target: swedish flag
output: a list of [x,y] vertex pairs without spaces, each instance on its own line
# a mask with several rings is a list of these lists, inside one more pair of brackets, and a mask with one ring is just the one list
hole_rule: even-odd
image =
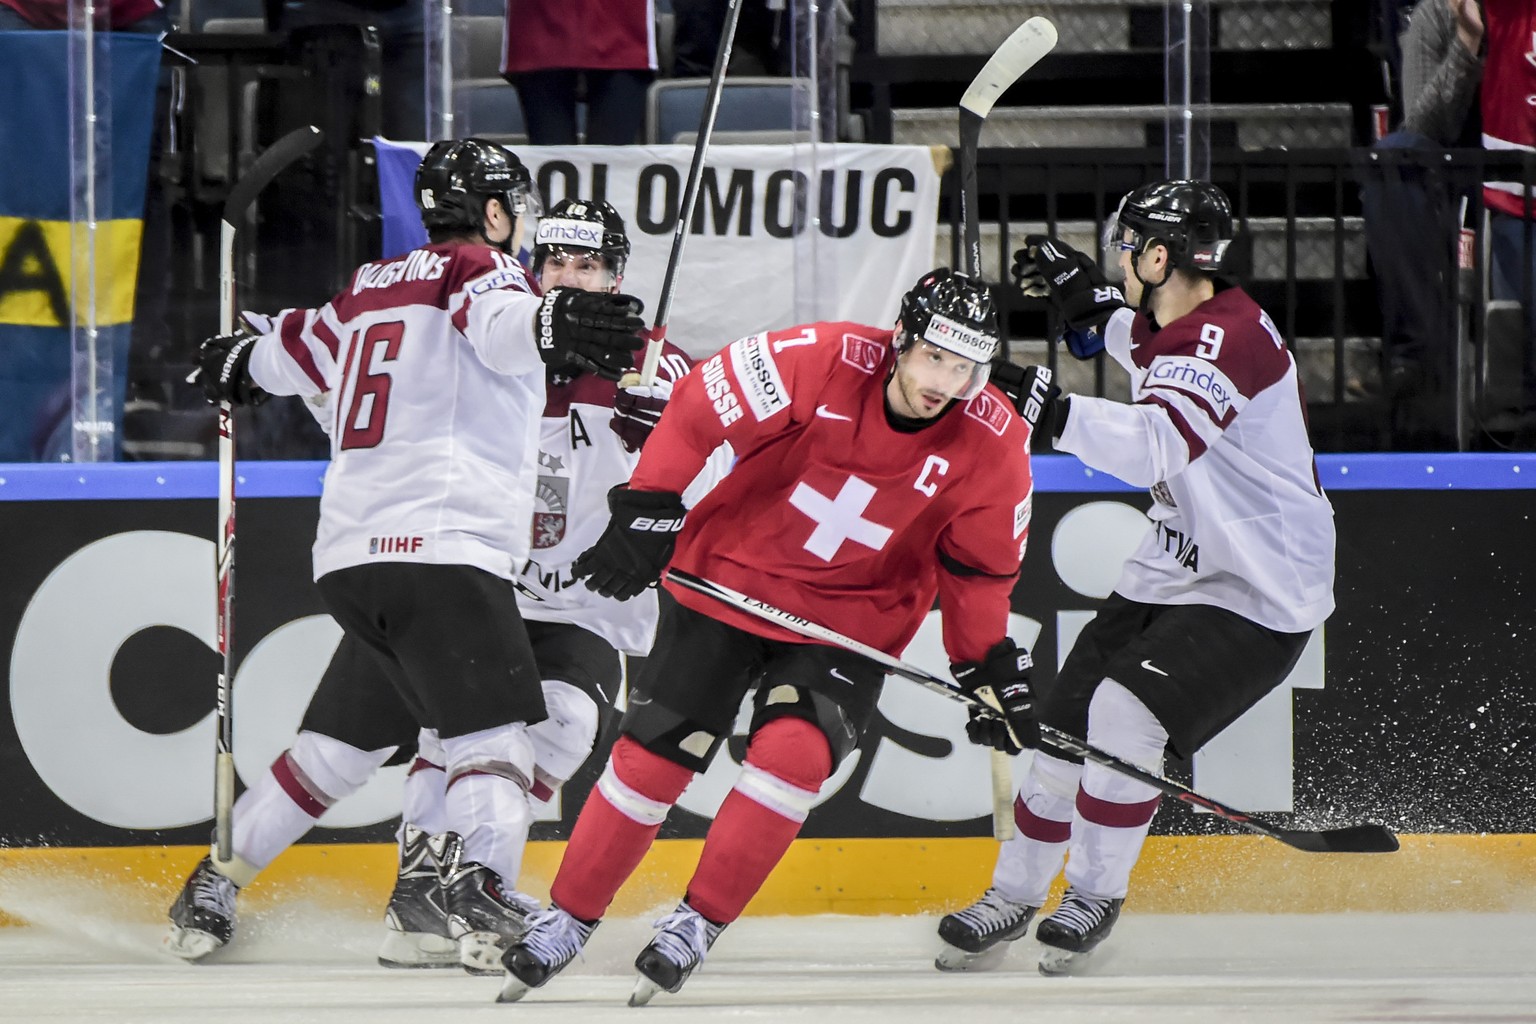
[[113,353],[117,418],[120,422],[137,268],[160,42],[150,35],[95,32],[98,107],[110,109],[110,128],[98,131],[98,153],[110,151],[109,159],[96,161],[95,288],[83,263],[89,226],[76,196],[76,221],[70,220],[75,177],[71,172],[69,37],[67,32],[0,32],[0,91],[6,109],[0,115],[0,300],[0,461],[30,461],[44,453],[50,429],[69,408],[72,359],[71,322],[88,323],[92,290],[99,343]]

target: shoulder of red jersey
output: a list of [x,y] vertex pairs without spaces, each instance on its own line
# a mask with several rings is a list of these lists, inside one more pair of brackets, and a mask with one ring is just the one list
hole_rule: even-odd
[[823,322],[755,334],[735,341],[705,361],[702,373],[707,383],[728,367],[741,389],[741,405],[760,423],[798,403],[814,402],[830,381],[843,375],[872,376],[878,373],[889,346],[891,333],[848,322]]
[[988,384],[982,391],[956,411],[967,424],[967,429],[977,434],[980,443],[987,443],[987,438],[995,438],[1009,445],[1024,442],[1027,438],[1027,427],[1017,413],[1011,401],[994,385]]

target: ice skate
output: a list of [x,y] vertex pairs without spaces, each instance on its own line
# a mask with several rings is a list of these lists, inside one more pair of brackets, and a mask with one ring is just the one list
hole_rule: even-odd
[[658,933],[636,958],[635,965],[640,975],[629,1000],[630,1007],[645,1006],[659,991],[678,992],[694,969],[700,965],[725,925],[712,923],[684,902],[673,912],[655,923]]
[[164,948],[175,956],[196,962],[229,942],[234,932],[235,904],[238,887],[232,880],[214,869],[211,857],[205,856],[192,872],[169,912],[171,927],[163,942]]
[[1050,976],[1070,973],[1108,936],[1119,915],[1123,900],[1092,897],[1077,891],[1069,886],[1060,905],[1037,926],[1036,935],[1043,948],[1038,966],[1041,973]]
[[989,888],[977,902],[942,918],[937,930],[945,945],[935,960],[935,968],[944,971],[981,971],[993,969],[1003,960],[1011,942],[1024,936],[1039,907],[1010,900],[1003,896],[994,888]]
[[441,864],[457,864],[461,838],[452,832],[433,837],[406,823],[397,881],[386,910],[385,919],[386,934],[378,954],[379,964],[391,968],[431,968],[452,967],[460,965],[459,945],[450,932]]
[[532,989],[542,986],[581,952],[586,941],[601,921],[583,922],[555,905],[534,913],[527,918],[528,929],[520,939],[513,943],[501,959],[508,975],[497,1002],[516,1002]]
[[521,937],[526,930],[528,916],[537,909],[537,903],[531,897],[503,888],[502,880],[489,867],[470,862],[454,868],[444,878],[449,931],[458,941],[458,960],[469,974],[494,976],[501,972],[501,957],[509,945]]

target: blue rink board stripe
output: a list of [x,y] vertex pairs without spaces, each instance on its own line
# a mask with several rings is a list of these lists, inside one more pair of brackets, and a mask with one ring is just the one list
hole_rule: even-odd
[[[211,462],[85,464],[0,464],[0,501],[211,499],[216,497],[216,464]],[[1506,454],[1498,453],[1434,454],[1389,453],[1321,455],[1317,459],[1319,476],[1327,490],[1491,490],[1536,489],[1536,453]],[[325,462],[243,462],[238,465],[237,495],[249,498],[318,497],[326,466]],[[1033,458],[1038,492],[1132,492],[1138,490],[1109,475],[1087,468],[1073,456],[1051,455]]]

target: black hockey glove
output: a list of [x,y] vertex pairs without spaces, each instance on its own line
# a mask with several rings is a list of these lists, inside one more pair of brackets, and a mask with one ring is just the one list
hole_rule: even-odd
[[270,396],[252,381],[248,372],[248,364],[258,336],[242,331],[211,337],[201,343],[198,354],[198,368],[193,375],[195,381],[201,384],[205,397],[210,404],[218,404],[227,401],[235,405],[255,406],[265,401]]
[[1036,365],[1024,367],[1005,361],[993,362],[990,378],[1009,398],[1022,419],[1030,425],[1032,433],[1057,438],[1065,418],[1064,406],[1067,400],[1061,397],[1061,389],[1053,382],[1053,373],[1048,367]]
[[1007,725],[993,717],[983,717],[973,709],[967,725],[967,735],[971,742],[1012,754],[1038,746],[1039,726],[1034,714],[1034,695],[1030,683],[1032,660],[1028,651],[1018,648],[1012,639],[1006,637],[991,648],[983,661],[953,664],[950,671],[963,689],[989,704],[982,692],[988,687],[1002,710]]
[[642,301],[629,295],[592,292],[563,287],[554,289],[545,295],[535,316],[534,327],[540,356],[548,366],[572,365],[616,382],[633,364],[632,354],[643,345],[641,334],[645,326],[639,315],[643,309]]
[[1113,313],[1127,305],[1121,290],[1108,282],[1100,268],[1090,257],[1059,241],[1043,235],[1028,235],[1025,239],[1025,247],[1015,252],[1012,276],[1027,297],[1047,300],[1058,309],[1068,326],[1077,331],[1101,327]]
[[657,581],[671,558],[686,512],[680,495],[672,492],[639,491],[620,484],[609,491],[608,500],[613,517],[596,543],[576,559],[572,566],[572,575],[578,579],[586,577],[586,586],[602,596],[622,600],[632,599]]
[[633,453],[640,451],[645,441],[658,423],[672,392],[672,382],[658,377],[649,387],[638,385],[618,389],[614,404],[614,413],[609,425],[620,439],[626,451]]

